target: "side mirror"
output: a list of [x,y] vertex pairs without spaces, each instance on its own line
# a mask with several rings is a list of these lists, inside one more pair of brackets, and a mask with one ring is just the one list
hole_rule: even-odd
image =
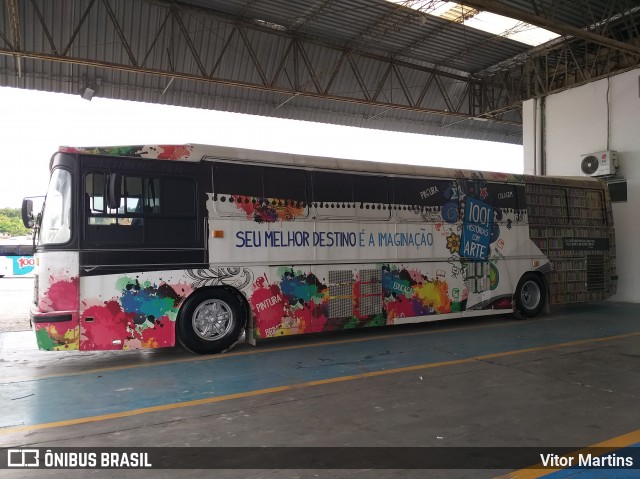
[[107,207],[110,209],[115,209],[117,210],[120,206],[122,197],[121,192],[122,186],[122,175],[119,173],[112,173],[108,175],[107,188]]
[[24,198],[22,202],[21,215],[23,223],[26,228],[33,228],[35,223],[33,213],[33,201],[30,199]]

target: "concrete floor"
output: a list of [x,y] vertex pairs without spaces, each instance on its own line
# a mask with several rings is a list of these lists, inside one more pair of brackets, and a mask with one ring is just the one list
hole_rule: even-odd
[[[525,322],[501,316],[264,341],[253,347],[242,344],[229,353],[211,357],[196,357],[179,350],[84,353],[37,352],[32,332],[4,332],[0,337],[0,447],[153,447],[241,446],[328,447],[534,447],[579,449],[618,437],[617,447],[640,443],[640,304],[604,303],[555,308],[552,315]],[[552,471],[513,473],[511,469],[375,470],[370,468],[344,469],[229,470],[77,471],[48,470],[29,471],[29,477],[220,477],[229,478],[384,477],[489,478],[504,474],[508,477],[569,477]],[[640,469],[571,473],[579,479],[640,477]],[[24,477],[24,471],[3,470],[2,477]]]

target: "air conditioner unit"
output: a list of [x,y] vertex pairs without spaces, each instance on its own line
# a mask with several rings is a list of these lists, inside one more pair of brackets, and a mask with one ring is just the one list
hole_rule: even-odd
[[581,156],[581,165],[580,165],[582,173],[587,176],[598,176],[615,175],[617,168],[617,151],[608,150],[587,154]]

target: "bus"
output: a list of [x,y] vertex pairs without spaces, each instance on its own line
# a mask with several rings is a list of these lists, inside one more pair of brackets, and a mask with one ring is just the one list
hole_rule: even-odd
[[611,206],[605,182],[591,178],[555,178],[347,160],[190,144],[85,148],[62,147],[50,158],[50,182],[42,212],[35,217],[30,199],[23,202],[23,221],[36,227],[35,290],[31,319],[40,350],[109,350],[170,347],[178,343],[195,354],[223,353],[242,339],[255,346],[256,340],[280,336],[498,314],[532,319],[556,304],[604,300],[616,292],[615,241]]
[[0,278],[5,277],[31,277],[33,272],[35,261],[33,255],[33,245],[27,243],[27,238],[9,238],[4,240],[0,240]]

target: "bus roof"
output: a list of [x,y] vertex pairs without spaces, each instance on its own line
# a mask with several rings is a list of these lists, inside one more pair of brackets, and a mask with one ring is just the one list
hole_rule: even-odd
[[[534,178],[526,175],[485,171],[478,171],[428,166],[411,165],[399,163],[389,163],[315,156],[199,144],[185,144],[181,145],[138,145],[95,147],[74,147],[60,146],[59,151],[65,153],[91,155],[127,157],[160,160],[198,162],[218,159],[247,161],[248,162],[340,170],[393,175],[434,177],[480,179],[497,181],[520,182]],[[594,180],[588,177],[578,177],[577,180]]]

